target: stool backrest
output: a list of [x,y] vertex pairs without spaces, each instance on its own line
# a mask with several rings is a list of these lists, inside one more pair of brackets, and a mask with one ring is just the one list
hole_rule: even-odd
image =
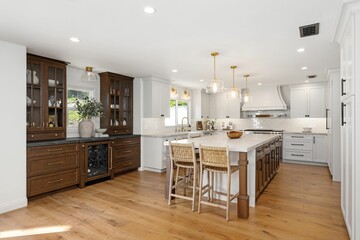
[[226,168],[230,166],[229,155],[228,147],[216,147],[200,145],[200,160],[202,165],[210,166],[215,167],[221,167]]
[[182,143],[170,143],[169,146],[170,157],[174,163],[175,164],[178,162],[188,162],[195,163],[196,161],[195,151],[193,143],[186,144]]

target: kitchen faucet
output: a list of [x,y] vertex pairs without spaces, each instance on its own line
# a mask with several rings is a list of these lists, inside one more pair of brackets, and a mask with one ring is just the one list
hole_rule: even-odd
[[188,128],[189,127],[191,127],[190,123],[189,125],[189,121],[188,117],[183,117],[182,119],[181,130],[182,132],[185,131],[184,124],[184,119],[188,120],[187,121]]

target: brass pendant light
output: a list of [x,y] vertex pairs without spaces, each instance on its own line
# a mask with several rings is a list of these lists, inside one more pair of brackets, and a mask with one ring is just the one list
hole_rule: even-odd
[[211,55],[212,56],[214,57],[214,74],[213,78],[209,83],[209,84],[206,89],[206,92],[209,93],[215,94],[217,93],[221,93],[223,90],[223,83],[222,81],[217,79],[216,76],[216,56],[220,55],[219,54],[218,52],[212,52]]
[[236,70],[237,66],[232,66],[230,67],[233,71],[233,80],[232,87],[229,92],[229,94],[230,94],[232,98],[239,98],[240,94],[240,92],[239,87],[238,89],[235,85],[235,68]]
[[244,76],[246,79],[246,86],[245,91],[244,102],[248,102],[249,100],[249,96],[248,81],[248,77],[250,76],[249,74],[245,74]]

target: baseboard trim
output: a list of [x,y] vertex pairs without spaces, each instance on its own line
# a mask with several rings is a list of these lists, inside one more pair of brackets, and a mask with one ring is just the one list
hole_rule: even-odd
[[165,167],[164,169],[160,169],[147,167],[142,167],[143,170],[148,171],[160,173],[162,173],[166,171]]
[[0,214],[14,210],[25,207],[27,206],[28,202],[27,198],[26,197],[24,198],[18,199],[2,203],[0,203]]

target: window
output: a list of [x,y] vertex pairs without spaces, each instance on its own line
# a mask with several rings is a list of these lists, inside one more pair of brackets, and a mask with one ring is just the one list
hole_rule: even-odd
[[67,124],[68,128],[74,128],[72,129],[78,128],[79,117],[77,113],[75,106],[76,99],[84,99],[85,97],[89,97],[89,98],[93,97],[93,91],[91,90],[77,89],[68,89],[67,106],[67,116],[68,121]]
[[[189,119],[190,106],[190,102],[189,101],[181,100],[177,100],[171,99],[170,102],[170,118],[165,118],[165,126],[173,126],[180,125],[182,124],[182,120],[185,116],[186,117]],[[186,123],[188,122],[183,122]]]

